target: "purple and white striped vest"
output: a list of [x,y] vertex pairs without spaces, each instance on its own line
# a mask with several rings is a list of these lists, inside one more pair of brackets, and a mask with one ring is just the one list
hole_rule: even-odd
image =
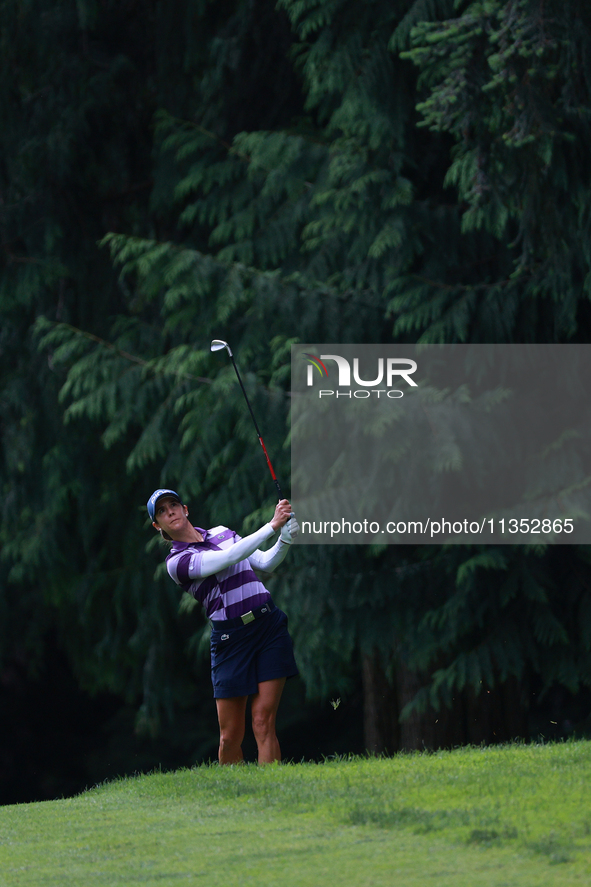
[[190,573],[198,572],[202,553],[209,550],[221,550],[226,549],[242,538],[233,531],[221,525],[209,530],[195,527],[205,537],[203,542],[187,543],[175,541],[169,554],[166,559],[166,567],[171,578],[185,591],[204,605],[208,617],[213,620],[225,620],[240,616],[252,609],[263,604],[270,599],[270,594],[254,573],[247,558],[204,579],[191,579]]

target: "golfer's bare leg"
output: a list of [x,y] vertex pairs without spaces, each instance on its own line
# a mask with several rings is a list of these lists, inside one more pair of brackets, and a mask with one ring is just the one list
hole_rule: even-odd
[[245,731],[245,717],[246,705],[248,696],[223,699],[216,699],[216,703],[220,730],[219,760],[220,764],[233,764],[243,761],[243,755],[241,747]]
[[258,692],[251,699],[252,719],[252,726],[258,749],[258,763],[262,764],[281,760],[281,752],[275,729],[277,711],[286,678],[282,678],[259,683]]

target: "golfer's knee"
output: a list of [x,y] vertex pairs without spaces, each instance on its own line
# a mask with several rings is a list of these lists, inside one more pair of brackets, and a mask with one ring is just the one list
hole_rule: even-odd
[[228,727],[220,728],[220,746],[225,749],[232,749],[240,746],[244,738],[244,728]]
[[253,732],[257,740],[264,740],[270,735],[274,734],[275,726],[275,720],[274,713],[263,710],[253,713],[252,722]]

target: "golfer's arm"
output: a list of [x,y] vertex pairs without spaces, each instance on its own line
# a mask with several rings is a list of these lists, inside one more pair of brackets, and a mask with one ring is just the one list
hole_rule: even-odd
[[188,572],[190,579],[202,579],[236,564],[242,560],[250,557],[260,544],[272,536],[275,531],[270,523],[265,525],[255,532],[243,538],[227,549],[220,551],[208,551],[202,552],[197,556],[192,558]]
[[279,538],[274,546],[266,551],[255,550],[248,558],[251,566],[255,569],[259,569],[265,572],[272,572],[284,559],[290,546]]

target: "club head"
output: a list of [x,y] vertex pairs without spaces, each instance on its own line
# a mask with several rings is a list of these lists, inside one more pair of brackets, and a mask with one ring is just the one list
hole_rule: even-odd
[[222,349],[226,349],[230,357],[232,357],[232,352],[227,342],[220,340],[215,339],[211,341],[210,349],[213,353]]

